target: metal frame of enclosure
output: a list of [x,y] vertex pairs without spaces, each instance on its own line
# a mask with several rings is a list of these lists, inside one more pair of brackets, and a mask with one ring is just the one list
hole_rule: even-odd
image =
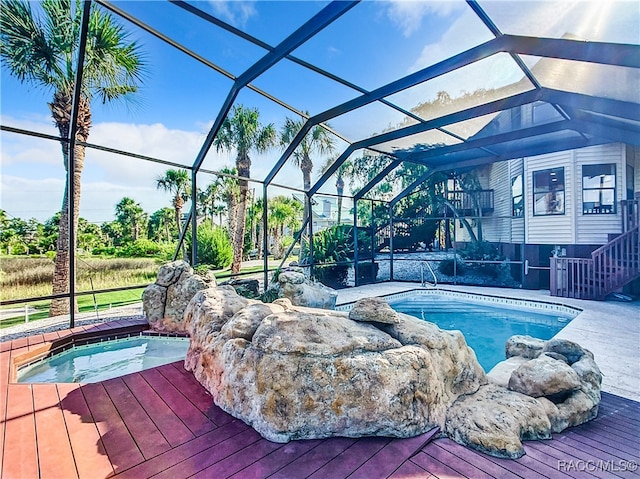
[[[403,198],[413,193],[433,172],[465,169],[501,161],[611,142],[640,145],[640,86],[636,81],[640,65],[640,46],[636,44],[609,43],[556,38],[540,38],[503,33],[485,11],[482,0],[467,0],[466,4],[493,35],[492,39],[370,91],[293,55],[296,49],[351,10],[359,8],[358,1],[332,1],[278,44],[273,46],[204,11],[196,4],[178,0],[168,0],[171,4],[265,51],[264,56],[236,77],[211,60],[201,56],[127,12],[125,4],[120,5],[103,0],[85,1],[78,65],[83,63],[90,6],[94,3],[131,23],[232,81],[232,85],[190,169],[192,184],[191,212],[179,239],[183,241],[188,229],[196,236],[197,176],[199,172],[219,174],[202,168],[204,159],[241,90],[250,89],[305,119],[304,125],[273,166],[264,180],[247,179],[262,184],[263,198],[268,198],[268,189],[306,135],[317,125],[323,126],[349,145],[304,195],[309,205],[325,183],[335,175],[338,169],[353,153],[364,149],[384,154],[391,158],[388,166],[381,171],[353,197],[355,212],[359,201],[367,200],[367,194],[391,172],[406,161],[428,167],[428,172],[394,197],[386,198],[392,230],[393,208]],[[394,103],[389,97],[501,53],[508,54],[521,71],[521,76],[528,86],[520,91],[426,119]],[[353,98],[312,116],[303,113],[304,104],[297,109],[251,83],[284,59],[293,62],[313,73],[353,90]],[[561,60],[571,66],[573,62],[591,66],[604,65],[628,74],[630,96],[623,98],[594,96],[580,89],[580,81],[563,91],[539,79],[535,71],[527,66],[521,56]],[[377,102],[381,103],[412,120],[412,124],[364,138],[348,139],[327,125],[332,119]],[[533,104],[548,104],[557,114],[557,119],[521,128],[468,136],[453,133],[457,124],[487,115],[495,115],[510,109]],[[386,148],[380,145],[427,132],[437,132],[451,139],[453,144],[424,145],[418,144],[408,148]],[[86,143],[87,148],[101,149],[136,159],[174,165],[170,162]],[[72,305],[76,294],[75,273],[75,251],[69,251],[70,280],[68,297]],[[76,118],[73,114],[69,138],[61,140],[71,143],[69,172],[73,171]],[[36,133],[2,125],[2,131],[45,137]],[[264,254],[264,280],[268,283],[268,262]],[[74,96],[74,113],[79,101],[80,91],[77,87]],[[262,222],[264,230],[269,227],[265,207]],[[76,86],[81,84],[83,70],[78,68]],[[71,197],[74,185],[69,174],[68,185]],[[196,246],[192,250],[192,264],[196,264]],[[356,243],[354,265],[358,265],[358,248]],[[393,280],[393,246],[390,267]],[[264,235],[264,251],[267,252],[267,235]],[[310,242],[313,249],[313,232],[309,231]],[[603,75],[595,67],[592,75]],[[354,212],[354,227],[358,220]]]

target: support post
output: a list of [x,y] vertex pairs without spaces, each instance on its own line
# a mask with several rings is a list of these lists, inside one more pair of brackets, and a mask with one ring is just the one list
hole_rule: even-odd
[[354,215],[353,222],[353,230],[354,252],[354,285],[358,287],[358,273],[359,269],[358,265],[359,261],[358,240],[358,224],[357,205],[358,199],[354,198],[354,202],[353,215]]
[[389,202],[388,212],[389,210],[389,233],[390,237],[389,238],[390,260],[390,281],[394,281],[394,264],[393,260],[394,252],[393,237],[394,239],[393,228],[393,206]]
[[268,185],[265,183],[263,183],[263,210],[262,214],[263,242],[263,272],[264,284],[263,288],[266,293],[269,284],[268,269],[268,194],[267,196]]
[[191,214],[192,248],[191,261],[191,265],[194,269],[197,265],[197,251],[198,247],[197,242],[197,177],[197,170],[192,168],[191,189]]
[[74,227],[75,207],[74,203],[76,192],[74,179],[75,165],[75,152],[79,107],[81,97],[85,55],[91,8],[91,0],[83,2],[83,11],[80,30],[80,40],[78,49],[77,68],[75,76],[71,114],[71,123],[69,131],[69,153],[67,169],[68,209],[69,233],[69,242],[68,246],[69,252],[68,260],[69,276],[69,309],[70,313],[69,324],[70,329],[75,328],[75,300],[76,278],[76,232]]

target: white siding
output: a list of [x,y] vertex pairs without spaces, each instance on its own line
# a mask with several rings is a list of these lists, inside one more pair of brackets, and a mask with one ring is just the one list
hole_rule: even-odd
[[[525,221],[523,217],[519,218],[513,218],[511,222],[511,243],[520,243],[524,242],[524,229]],[[509,161],[509,168],[510,172],[509,177],[509,186],[510,188],[512,178],[523,172],[523,159],[517,159]],[[524,206],[526,215],[527,205],[525,200]]]
[[[574,239],[574,202],[572,198],[572,191],[574,183],[574,174],[572,166],[573,160],[573,151],[564,151],[549,154],[525,158],[525,212],[526,242],[530,244],[572,244]],[[564,166],[565,192],[565,211],[563,215],[533,216],[533,184],[532,175],[534,171],[542,170]]]
[[[575,244],[603,244],[607,242],[609,233],[621,233],[621,223],[620,202],[625,196],[625,191],[623,179],[626,167],[625,150],[625,145],[618,143],[582,148],[575,151],[575,178],[573,183],[574,187],[577,222]],[[583,215],[582,200],[582,165],[605,164],[614,163],[616,167],[616,200],[617,210],[616,214],[590,215]]]
[[483,237],[486,241],[511,243],[511,234],[510,221],[512,205],[509,172],[509,161],[504,161],[492,164],[489,177],[488,188],[494,190],[494,211],[483,218]]

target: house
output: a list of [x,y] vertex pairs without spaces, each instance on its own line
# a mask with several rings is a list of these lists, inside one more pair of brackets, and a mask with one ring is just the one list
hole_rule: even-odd
[[[606,143],[589,147],[494,163],[475,170],[482,188],[492,192],[494,203],[481,219],[484,239],[497,244],[509,257],[521,259],[524,265],[523,287],[534,289],[552,289],[552,294],[565,296],[586,297],[592,293],[571,290],[586,287],[574,285],[580,275],[589,276],[588,267],[583,272],[566,270],[570,267],[565,259],[552,261],[551,257],[583,259],[572,264],[594,259],[592,253],[614,242],[635,228],[636,233],[629,236],[616,261],[625,265],[624,283],[630,283],[638,277],[638,199],[640,195],[640,147],[621,143]],[[457,223],[455,234],[456,242],[469,242],[469,234]],[[611,263],[608,273],[616,274]],[[616,283],[616,289],[625,285]],[[593,278],[584,280],[594,283]],[[607,252],[608,257],[615,253]]]

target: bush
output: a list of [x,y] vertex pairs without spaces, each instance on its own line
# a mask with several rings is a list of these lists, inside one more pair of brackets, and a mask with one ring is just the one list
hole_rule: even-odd
[[150,257],[159,255],[162,251],[162,245],[149,239],[139,239],[126,246],[119,248],[117,252],[117,256],[126,257]]
[[[497,247],[486,241],[480,241],[469,244],[460,254],[464,259],[476,261],[501,261],[504,259],[499,253]],[[488,264],[474,263],[469,266],[469,268],[479,273],[490,277],[494,279],[499,275],[501,265],[497,264]]]
[[334,289],[340,289],[345,287],[347,282],[349,266],[347,265],[316,265],[313,269],[313,276],[316,280],[324,285]]
[[375,282],[379,268],[379,264],[374,262],[368,261],[362,261],[358,263],[358,285],[370,284]]
[[438,266],[438,271],[444,275],[450,276],[454,276],[454,272],[457,275],[464,275],[468,267],[462,262],[456,258],[457,259],[446,259],[441,261]]
[[[233,256],[232,246],[226,231],[218,226],[213,226],[209,223],[203,223],[198,227],[197,234],[197,240],[198,244],[196,260],[198,264],[205,264],[209,265],[215,269],[220,269],[228,267],[231,264]],[[187,235],[187,253],[191,258],[192,245],[191,236]]]

